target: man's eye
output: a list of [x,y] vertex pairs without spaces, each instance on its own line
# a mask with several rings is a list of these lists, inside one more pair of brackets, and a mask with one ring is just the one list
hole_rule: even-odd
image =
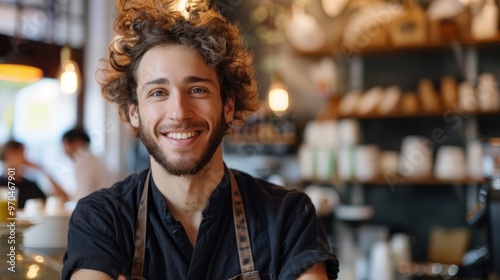
[[156,90],[158,91],[153,91],[151,94],[151,96],[159,97],[161,96],[165,96],[165,92],[160,90]]
[[200,94],[198,93],[204,93],[208,91],[202,88],[194,88],[190,91],[192,91],[192,93],[196,93]]

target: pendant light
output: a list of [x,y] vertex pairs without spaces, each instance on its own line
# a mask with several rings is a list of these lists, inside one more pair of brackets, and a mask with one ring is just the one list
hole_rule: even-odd
[[22,17],[20,5],[16,5],[16,15],[14,36],[9,38],[11,47],[7,53],[3,58],[0,58],[0,80],[16,83],[33,83],[39,80],[43,77],[43,71],[38,67],[33,59],[26,55],[26,53],[23,49],[22,42],[18,35],[21,34]]
[[277,115],[281,115],[285,114],[288,109],[290,105],[289,96],[288,92],[282,80],[280,75],[275,73],[273,76],[268,94],[268,105],[271,110]]
[[67,94],[74,94],[78,92],[80,80],[79,82],[79,70],[78,65],[75,61],[71,60],[71,47],[66,46],[61,49],[61,73],[59,78],[60,84],[60,89],[62,93]]
[[11,62],[6,61],[0,64],[0,80],[17,83],[33,83],[39,80],[44,76],[42,70],[36,67],[23,64],[16,63],[15,61]]
[[66,38],[65,36],[66,45],[61,49],[60,64],[61,62],[59,79],[60,85],[60,89],[63,94],[73,94],[78,93],[80,86],[80,76],[79,67],[77,62],[71,59],[72,50],[69,43],[67,43],[71,41],[69,39],[71,34],[70,29],[71,18],[70,17],[70,1],[68,1],[65,8],[66,10]]

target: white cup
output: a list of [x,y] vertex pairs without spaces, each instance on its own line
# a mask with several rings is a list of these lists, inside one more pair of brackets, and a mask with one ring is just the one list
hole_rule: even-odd
[[337,142],[340,146],[340,147],[345,146],[352,146],[356,145],[361,142],[361,132],[360,125],[358,121],[354,119],[343,119],[338,122],[337,127],[337,133],[338,137]]
[[316,152],[314,148],[308,145],[301,145],[298,152],[299,164],[299,169],[300,175],[302,179],[310,180],[314,179],[315,173],[315,156]]
[[435,177],[439,179],[458,180],[465,179],[467,172],[464,149],[462,147],[454,146],[443,146],[438,149],[436,157]]
[[65,202],[63,198],[59,196],[51,196],[46,198],[45,210],[48,215],[55,215],[64,214],[65,212]]
[[43,199],[39,198],[35,198],[37,199],[30,199],[26,200],[23,210],[25,215],[28,216],[39,216],[44,214],[44,203]]
[[374,145],[358,145],[355,150],[355,157],[354,161],[355,165],[355,178],[360,181],[366,181],[370,180],[375,179],[379,176],[380,172],[379,159],[379,150],[378,146]]
[[355,166],[354,156],[355,152],[355,147],[353,146],[343,146],[339,149],[338,154],[338,166],[337,164],[338,171],[338,175],[341,180],[352,180],[354,176]]
[[401,147],[401,150],[398,170],[399,174],[405,177],[428,177],[432,176],[432,172],[433,162],[432,155],[434,147],[433,143],[427,138],[419,136],[406,136],[403,140]]

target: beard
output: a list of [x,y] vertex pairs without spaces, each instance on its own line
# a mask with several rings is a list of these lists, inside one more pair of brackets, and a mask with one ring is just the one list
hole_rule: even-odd
[[[190,176],[198,174],[212,158],[214,154],[220,145],[225,134],[227,126],[223,112],[221,109],[221,115],[216,123],[212,134],[205,148],[199,157],[187,155],[193,150],[187,147],[185,151],[180,151],[181,154],[187,154],[177,161],[170,160],[167,154],[163,152],[158,143],[154,140],[153,136],[149,133],[144,125],[143,125],[139,114],[139,137],[143,143],[148,152],[159,165],[169,174],[175,176]],[[188,123],[186,124],[176,125],[176,128],[202,127],[206,128],[209,126],[205,123]],[[158,135],[161,127],[159,127],[155,130]]]

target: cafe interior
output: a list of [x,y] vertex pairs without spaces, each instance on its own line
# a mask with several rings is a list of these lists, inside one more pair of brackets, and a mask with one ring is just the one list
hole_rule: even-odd
[[[310,197],[340,264],[339,280],[451,279],[500,279],[500,139],[500,41],[499,0],[213,0],[213,4],[227,17],[240,25],[245,45],[254,55],[261,106],[242,127],[234,127],[223,141],[225,165],[287,188],[301,189]],[[24,144],[26,157],[48,172],[43,173],[27,169],[26,173],[48,196],[43,205],[34,200],[18,211],[18,216],[32,222],[19,225],[17,230],[24,242],[18,279],[58,279],[66,244],[67,224],[76,201],[61,202],[55,195],[48,174],[70,195],[75,191],[74,164],[65,154],[60,140],[64,132],[74,127],[84,127],[91,139],[90,151],[102,161],[113,182],[149,167],[149,155],[128,124],[121,121],[116,107],[103,99],[95,75],[100,59],[107,56],[108,46],[114,36],[112,28],[115,15],[114,1],[86,0],[0,0],[0,146],[13,138]],[[0,263],[0,279],[8,279],[7,267]],[[8,234],[2,230],[0,237],[3,243]]]

